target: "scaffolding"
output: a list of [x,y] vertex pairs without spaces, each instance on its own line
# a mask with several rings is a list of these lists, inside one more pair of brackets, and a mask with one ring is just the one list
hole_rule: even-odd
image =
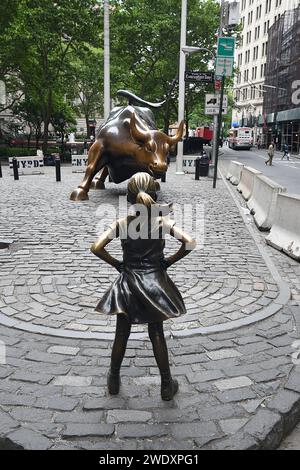
[[[288,145],[291,152],[299,155],[300,149],[300,122],[298,110],[290,111],[296,108],[300,109],[299,96],[300,72],[300,6],[294,10],[286,11],[274,25],[269,29],[268,47],[266,69],[263,107],[264,123],[264,142],[268,145],[271,141],[275,142],[278,149],[282,148],[284,144]],[[290,117],[295,115],[295,119]]]

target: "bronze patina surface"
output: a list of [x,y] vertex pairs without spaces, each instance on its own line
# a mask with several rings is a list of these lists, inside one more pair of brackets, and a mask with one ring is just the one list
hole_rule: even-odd
[[[177,134],[171,137],[156,129],[153,112],[148,108],[130,105],[114,108],[106,121],[100,128],[97,134],[95,142],[89,150],[87,170],[83,179],[78,188],[71,193],[70,199],[74,201],[88,200],[88,192],[91,187],[95,189],[104,189],[106,176],[110,175],[112,182],[120,183],[128,179],[137,172],[147,172],[155,178],[161,178],[167,169],[167,158],[170,148],[182,139],[184,127],[184,121],[180,123]],[[122,90],[119,94],[130,99],[130,103],[138,101],[152,107],[160,107],[163,103],[156,104],[145,102],[129,92]],[[94,177],[101,171],[100,176],[93,181]]]

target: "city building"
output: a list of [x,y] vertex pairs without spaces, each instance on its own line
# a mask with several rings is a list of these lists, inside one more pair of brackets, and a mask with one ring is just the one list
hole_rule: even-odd
[[[263,139],[263,100],[267,89],[265,79],[267,67],[267,63],[269,39],[268,34],[273,25],[278,22],[283,14],[287,11],[295,8],[299,5],[300,0],[240,0],[240,12],[242,31],[237,45],[235,59],[235,65],[237,70],[234,85],[234,106],[232,120],[234,126],[248,126],[253,128],[253,135],[255,143],[258,138]],[[276,60],[276,53],[273,59]]]
[[270,29],[269,34],[269,44],[265,80],[266,91],[264,95],[262,125],[266,143],[268,144],[272,140],[277,144],[277,148],[282,148],[283,144],[287,144],[291,152],[299,155],[300,145],[300,5],[297,9],[286,11],[280,18]]

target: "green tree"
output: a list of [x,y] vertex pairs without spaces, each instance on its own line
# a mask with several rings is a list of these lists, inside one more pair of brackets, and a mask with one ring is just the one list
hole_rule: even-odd
[[15,104],[11,108],[15,117],[25,124],[24,128],[28,127],[29,131],[27,134],[28,140],[28,147],[29,149],[31,137],[34,136],[36,143],[36,148],[38,148],[40,139],[42,134],[42,126],[43,120],[42,109],[39,100],[34,96],[29,94],[25,94],[25,98],[19,101]]
[[[0,80],[5,83],[6,97],[6,102],[4,105],[0,105],[0,113],[14,106],[23,96],[23,94],[20,90],[20,83],[14,61],[16,51],[14,42],[12,40],[10,30],[15,21],[17,10],[18,0],[1,0],[0,5]],[[18,55],[25,54],[25,50],[19,50]]]
[[[131,89],[141,96],[153,100],[167,99],[163,109],[163,117],[158,119],[159,124],[167,131],[170,121],[177,118],[178,81],[178,65],[180,41],[181,0],[154,0],[150,2],[146,0],[115,0],[111,20],[113,93],[119,88],[127,87]],[[219,21],[219,5],[217,0],[189,0],[187,44],[211,48],[215,45],[215,35]],[[206,70],[211,56],[204,53],[200,53],[188,59],[188,67]]]
[[67,94],[71,84],[68,80],[71,56],[82,43],[87,42],[94,43],[101,28],[99,13],[95,8],[95,0],[42,0],[18,0],[15,14],[6,29],[7,39],[7,48],[13,53],[12,60],[12,66],[19,79],[22,86],[28,91],[38,98],[42,109],[44,128],[43,149],[46,150],[48,139],[48,131],[53,111],[55,96],[61,94]]
[[100,115],[103,113],[103,51],[94,47],[89,46],[85,46],[78,50],[76,55],[72,61],[71,68],[72,80],[74,84],[73,90],[70,93],[70,98],[72,98],[74,103],[74,108],[78,116],[84,116],[86,121],[86,128],[89,129],[89,120],[95,118],[97,114]]

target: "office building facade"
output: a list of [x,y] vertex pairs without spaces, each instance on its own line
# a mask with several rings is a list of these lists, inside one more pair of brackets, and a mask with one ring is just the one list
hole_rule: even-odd
[[280,18],[286,11],[295,9],[300,4],[300,0],[240,0],[240,14],[242,26],[242,31],[240,35],[240,40],[237,45],[235,59],[235,65],[237,70],[234,83],[234,106],[232,120],[234,126],[248,126],[252,128],[255,143],[259,137],[263,141],[263,137],[264,96],[267,92],[268,88],[265,81],[267,69],[267,63],[269,47],[269,32],[273,25],[280,22]]
[[277,148],[281,148],[284,144],[288,145],[291,152],[296,154],[300,154],[300,6],[295,9],[286,11],[276,23],[270,28],[269,35],[269,48],[268,53],[265,79],[266,91],[264,95],[262,125],[265,138],[264,140],[268,143],[273,140],[276,144]]

